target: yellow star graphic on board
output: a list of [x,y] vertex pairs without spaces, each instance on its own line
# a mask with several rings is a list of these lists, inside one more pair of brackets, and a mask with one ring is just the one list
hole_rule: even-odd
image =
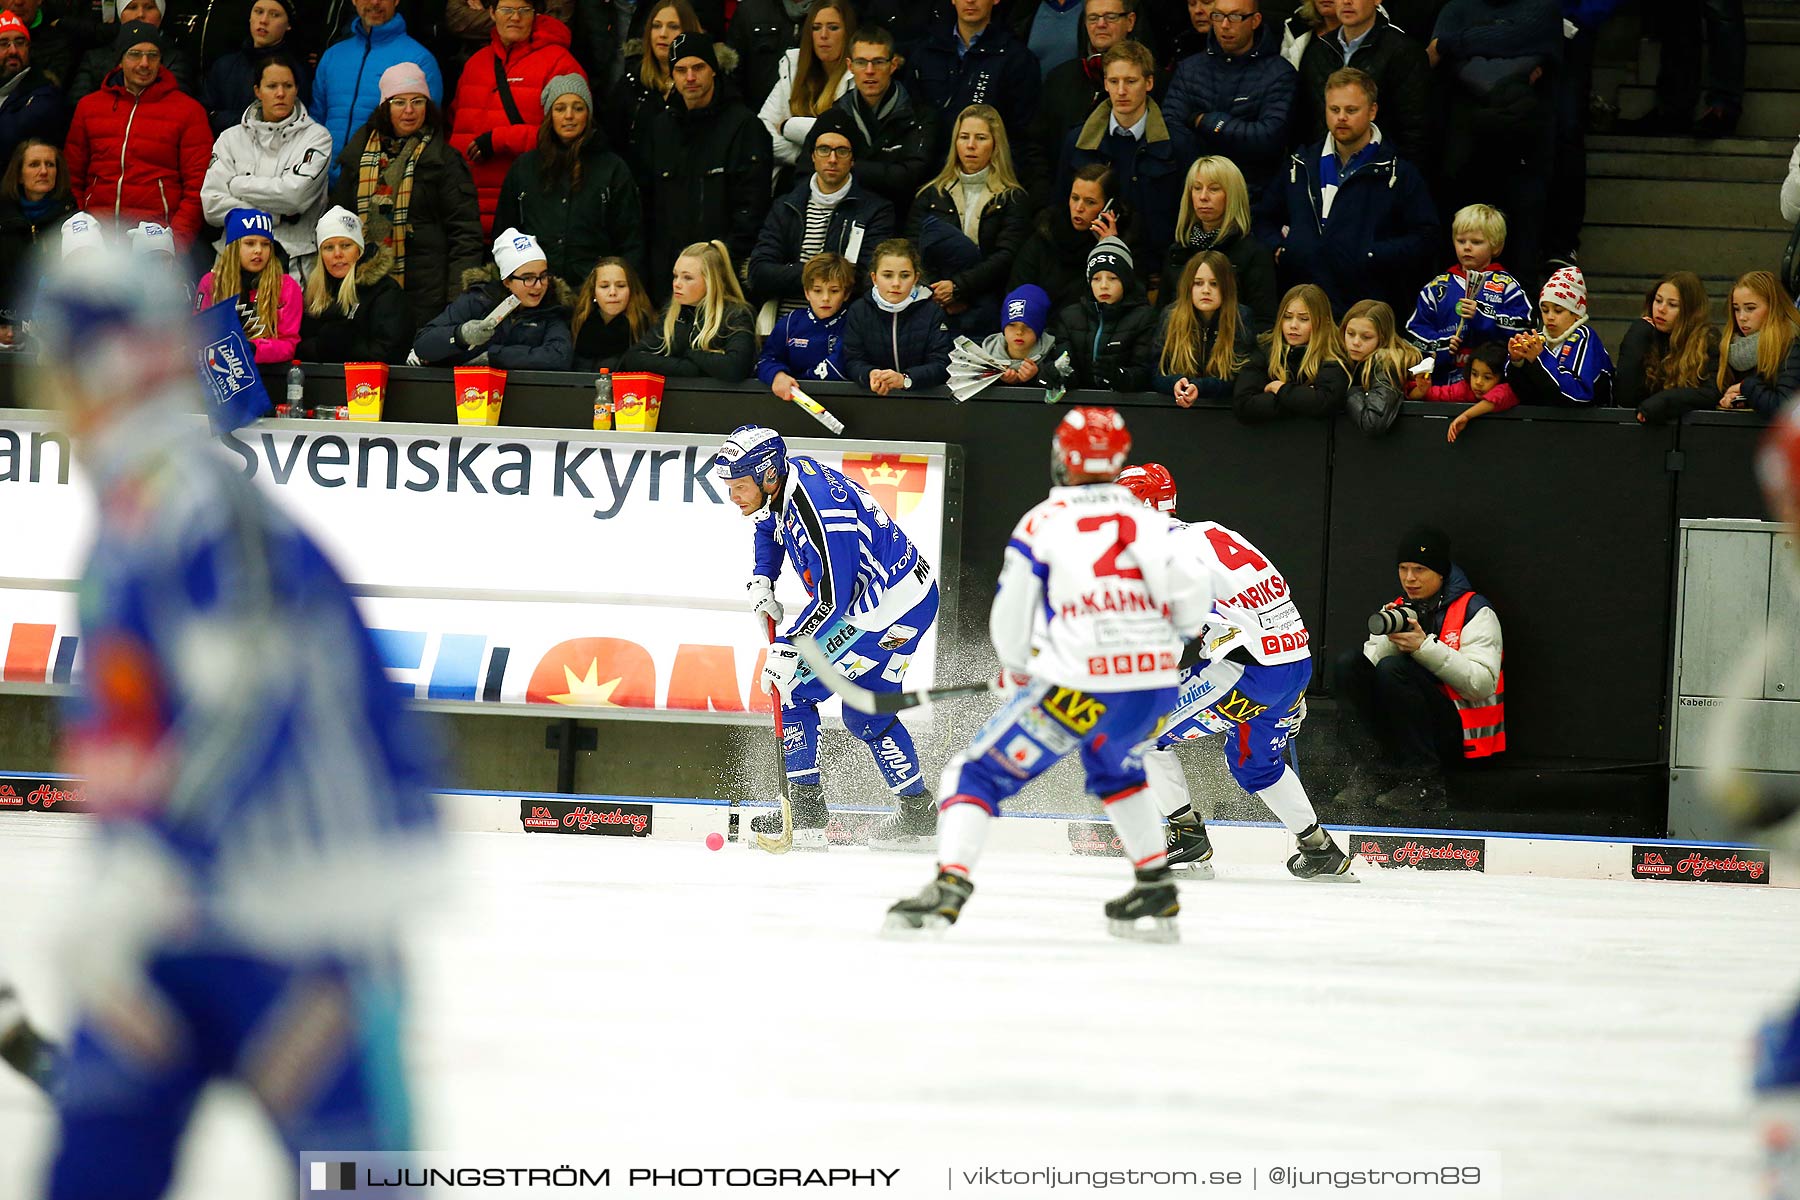
[[610,700],[611,696],[622,681],[622,677],[612,679],[603,684],[598,682],[597,659],[592,659],[583,677],[578,678],[568,666],[564,665],[563,670],[568,691],[562,694],[550,695],[548,700],[560,704],[593,707],[621,707]]

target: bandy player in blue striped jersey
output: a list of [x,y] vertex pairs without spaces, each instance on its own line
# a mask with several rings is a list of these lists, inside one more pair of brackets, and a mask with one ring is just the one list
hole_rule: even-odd
[[[1198,646],[1199,658],[1181,674],[1177,705],[1165,723],[1155,750],[1145,756],[1145,769],[1160,810],[1168,816],[1168,864],[1188,867],[1189,879],[1211,879],[1213,848],[1200,814],[1193,809],[1176,748],[1189,741],[1223,734],[1227,767],[1239,785],[1262,801],[1296,838],[1297,851],[1287,862],[1289,872],[1301,879],[1352,879],[1349,859],[1319,822],[1301,781],[1283,756],[1289,740],[1305,717],[1304,694],[1312,673],[1308,634],[1284,578],[1265,555],[1239,533],[1212,522],[1178,523],[1173,539],[1209,582],[1211,614]],[[1118,481],[1147,507],[1174,518],[1178,499],[1174,479],[1163,464],[1149,463],[1122,471]]]
[[68,763],[95,808],[97,873],[83,895],[63,962],[81,1014],[53,1085],[62,1133],[46,1191],[51,1200],[148,1200],[165,1192],[190,1115],[212,1080],[235,1080],[259,1101],[289,1150],[412,1149],[400,1052],[397,929],[434,886],[441,845],[427,785],[439,775],[434,739],[397,699],[346,585],[318,547],[233,466],[201,421],[185,302],[172,274],[155,271],[147,258],[111,247],[73,267],[50,265],[32,310],[42,352],[38,382],[61,406],[98,504],[97,535],[79,593],[84,677],[64,734]]
[[[735,429],[715,457],[715,470],[743,515],[753,518],[753,574],[747,586],[752,612],[779,625],[786,613],[773,592],[784,562],[793,568],[810,598],[791,626],[769,648],[761,681],[764,692],[777,694],[782,707],[785,768],[789,782],[795,848],[825,850],[828,816],[818,762],[819,706],[831,693],[800,659],[790,639],[808,634],[842,673],[872,691],[900,691],[907,665],[939,611],[939,590],[931,565],[871,493],[838,471],[807,456],[788,457],[784,441],[775,430],[748,424]],[[927,844],[936,827],[938,809],[925,787],[912,737],[897,716],[864,714],[847,707],[842,712],[848,730],[867,745],[897,803],[897,811],[870,830],[871,847],[903,850]],[[778,811],[752,819],[752,832],[774,835],[782,829]]]
[[1090,794],[1101,800],[1135,869],[1135,887],[1103,907],[1111,934],[1148,940],[1174,940],[1179,897],[1166,860],[1162,822],[1146,782],[1142,755],[1153,746],[1162,716],[1173,708],[1184,642],[1199,633],[1211,610],[1204,579],[1170,538],[1177,523],[1143,507],[1115,481],[1129,453],[1130,438],[1120,413],[1107,407],[1070,409],[1054,433],[1051,495],[1022,518],[1010,538],[988,624],[1009,699],[943,772],[937,876],[923,891],[890,907],[885,928],[893,932],[940,929],[956,921],[973,890],[972,875],[990,823],[1006,800],[1065,755],[1079,751]]

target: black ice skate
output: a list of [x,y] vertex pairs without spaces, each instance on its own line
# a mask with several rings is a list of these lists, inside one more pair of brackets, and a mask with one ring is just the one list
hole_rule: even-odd
[[1213,849],[1205,824],[1189,818],[1185,821],[1172,813],[1167,828],[1166,852],[1168,867],[1184,869],[1184,878],[1194,882],[1214,879]]
[[871,829],[868,842],[870,849],[917,852],[929,852],[934,850],[938,811],[936,800],[927,792],[914,796],[897,796],[898,805],[895,813],[877,822]]
[[1357,877],[1350,872],[1351,860],[1321,826],[1315,824],[1297,838],[1297,853],[1288,860],[1287,867],[1291,874],[1303,880],[1358,882]]
[[[827,848],[826,828],[829,818],[821,785],[789,785],[790,803],[793,821],[792,850],[822,851]],[[782,815],[777,807],[754,818],[749,822],[752,833],[774,838],[782,834]],[[757,848],[758,844],[754,836],[745,841],[752,848]]]
[[59,1057],[57,1047],[42,1037],[23,1016],[10,987],[0,985],[0,1058],[47,1092],[51,1089]]
[[1151,942],[1170,943],[1179,941],[1179,932],[1174,920],[1180,909],[1177,890],[1172,873],[1167,866],[1135,872],[1136,884],[1127,894],[1104,904],[1109,933],[1114,937]]
[[898,901],[889,908],[882,931],[888,935],[909,935],[924,932],[941,932],[956,922],[964,905],[974,890],[972,882],[960,874],[940,870],[934,880],[915,896]]

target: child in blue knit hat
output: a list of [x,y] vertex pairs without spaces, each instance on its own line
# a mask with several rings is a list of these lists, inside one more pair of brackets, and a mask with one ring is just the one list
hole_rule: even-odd
[[[979,347],[987,354],[1011,360],[1012,365],[1000,375],[998,383],[1016,385],[1056,386],[1062,381],[1050,358],[1056,339],[1045,331],[1050,317],[1051,301],[1045,290],[1034,284],[1025,284],[1007,293],[1002,305],[1003,331],[988,336]],[[956,350],[952,356],[954,362],[962,355]]]

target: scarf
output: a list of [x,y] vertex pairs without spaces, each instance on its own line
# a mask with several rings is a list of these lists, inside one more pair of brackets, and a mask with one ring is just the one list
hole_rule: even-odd
[[[876,132],[864,115],[867,107],[860,94],[853,87],[849,94],[854,98],[847,107],[861,134],[865,146],[874,147],[877,143]],[[887,93],[882,99],[879,106],[871,111],[872,118],[877,123],[886,121],[900,103],[901,87],[891,84]]]
[[1212,231],[1207,231],[1204,226],[1196,222],[1190,229],[1187,236],[1187,247],[1197,252],[1209,250],[1214,247],[1223,233],[1223,229]]
[[931,290],[915,283],[914,289],[908,296],[898,303],[888,302],[877,289],[871,289],[869,297],[882,311],[892,314],[898,314],[922,300],[931,298]]
[[1320,183],[1321,187],[1320,222],[1328,220],[1335,196],[1341,182],[1373,158],[1381,143],[1379,126],[1371,125],[1371,140],[1346,163],[1340,165],[1335,138],[1328,133],[1323,144],[1320,157]]
[[815,174],[809,178],[809,205],[816,205],[827,210],[833,210],[848,197],[852,189],[852,181],[847,179],[837,192],[829,194],[822,193],[819,186],[818,176]]
[[971,174],[958,171],[958,209],[963,233],[970,241],[979,245],[979,232],[980,218],[994,194],[986,187],[990,168],[984,167],[981,171]]
[[416,165],[424,147],[432,140],[432,135],[424,133],[398,140],[390,153],[378,132],[372,129],[359,163],[357,210],[366,225],[372,208],[376,206],[376,193],[383,185],[392,197],[388,242],[395,259],[389,273],[400,286],[405,287],[406,257],[406,241]]
[[1559,337],[1551,337],[1546,329],[1544,333],[1544,347],[1546,352],[1554,351],[1559,349],[1582,329],[1586,326],[1587,321],[1586,317],[1580,317]]
[[1759,332],[1748,335],[1738,335],[1732,339],[1727,350],[1727,361],[1731,370],[1740,374],[1751,372],[1757,367],[1760,336]]
[[55,212],[57,208],[56,194],[52,193],[37,201],[25,200],[22,196],[18,203],[21,214],[34,225],[40,223]]

